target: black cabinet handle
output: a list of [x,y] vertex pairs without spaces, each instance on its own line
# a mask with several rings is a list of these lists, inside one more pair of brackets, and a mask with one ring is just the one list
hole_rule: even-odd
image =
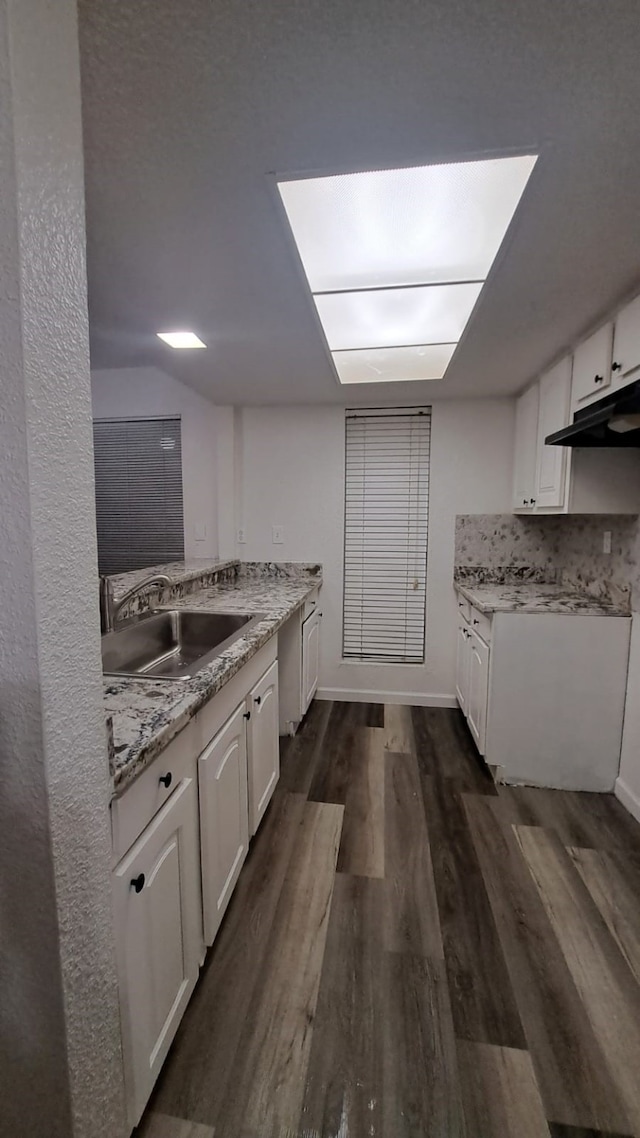
[[165,786],[165,788],[169,788],[171,784],[172,780],[172,772],[168,772],[159,778],[159,783]]
[[254,697],[254,702],[258,705],[262,704],[261,703],[261,696],[256,696],[258,697]]
[[604,380],[604,376],[600,375],[595,375],[594,378],[594,382],[597,384],[602,383]]
[[321,612],[318,614],[320,619],[321,618],[323,617],[323,612]]
[[251,717],[251,713],[252,712],[248,711],[244,713],[243,718],[248,721]]
[[137,877],[132,879],[130,884],[137,894],[141,892],[144,887],[145,883],[145,877],[144,873],[140,873]]
[[611,369],[613,372],[617,371],[622,370],[622,364],[614,361],[611,366]]

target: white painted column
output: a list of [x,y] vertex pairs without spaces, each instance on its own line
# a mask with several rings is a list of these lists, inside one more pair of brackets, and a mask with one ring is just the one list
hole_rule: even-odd
[[118,1138],[125,1130],[109,876],[108,780],[99,642],[85,255],[82,146],[76,8],[73,0],[0,0],[0,873],[0,1133],[33,1138]]

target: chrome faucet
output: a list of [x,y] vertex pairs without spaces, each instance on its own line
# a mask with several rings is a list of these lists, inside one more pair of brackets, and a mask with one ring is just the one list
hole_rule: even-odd
[[129,590],[116,602],[113,593],[113,587],[110,577],[100,576],[100,607],[101,629],[102,634],[113,631],[121,611],[128,601],[144,590],[154,585],[171,585],[171,580],[167,574],[155,574],[145,579],[140,583]]

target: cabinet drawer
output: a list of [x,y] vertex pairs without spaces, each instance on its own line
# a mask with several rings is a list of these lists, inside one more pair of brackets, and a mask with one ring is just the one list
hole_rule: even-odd
[[114,799],[111,804],[112,847],[115,860],[119,860],[128,850],[185,777],[194,777],[196,768],[195,725],[193,719],[183,730],[118,798]]
[[457,606],[459,614],[468,622],[470,621],[471,611],[471,606],[469,601],[468,601],[459,594],[457,594]]
[[492,624],[490,616],[481,612],[470,605],[470,623],[472,630],[476,632],[487,644],[491,639],[491,632]]

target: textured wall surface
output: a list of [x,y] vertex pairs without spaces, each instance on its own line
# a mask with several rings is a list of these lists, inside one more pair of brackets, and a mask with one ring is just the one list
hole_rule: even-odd
[[[564,515],[527,517],[506,514],[460,516],[456,519],[455,566],[497,569],[510,566],[540,568],[550,581],[560,579],[567,585],[586,589],[595,595],[631,594],[633,608],[640,607],[640,535],[637,517],[626,515]],[[610,530],[612,543],[611,554],[603,554],[603,533]]]
[[74,0],[0,0],[0,333],[2,349],[2,412],[0,426],[0,737],[3,777],[0,811],[0,861],[2,869],[2,1057],[0,1079],[0,1133],[41,1138],[116,1138],[123,1133],[121,1066],[109,879],[108,787],[96,593],[96,558],[84,241],[83,180],[76,17]]

